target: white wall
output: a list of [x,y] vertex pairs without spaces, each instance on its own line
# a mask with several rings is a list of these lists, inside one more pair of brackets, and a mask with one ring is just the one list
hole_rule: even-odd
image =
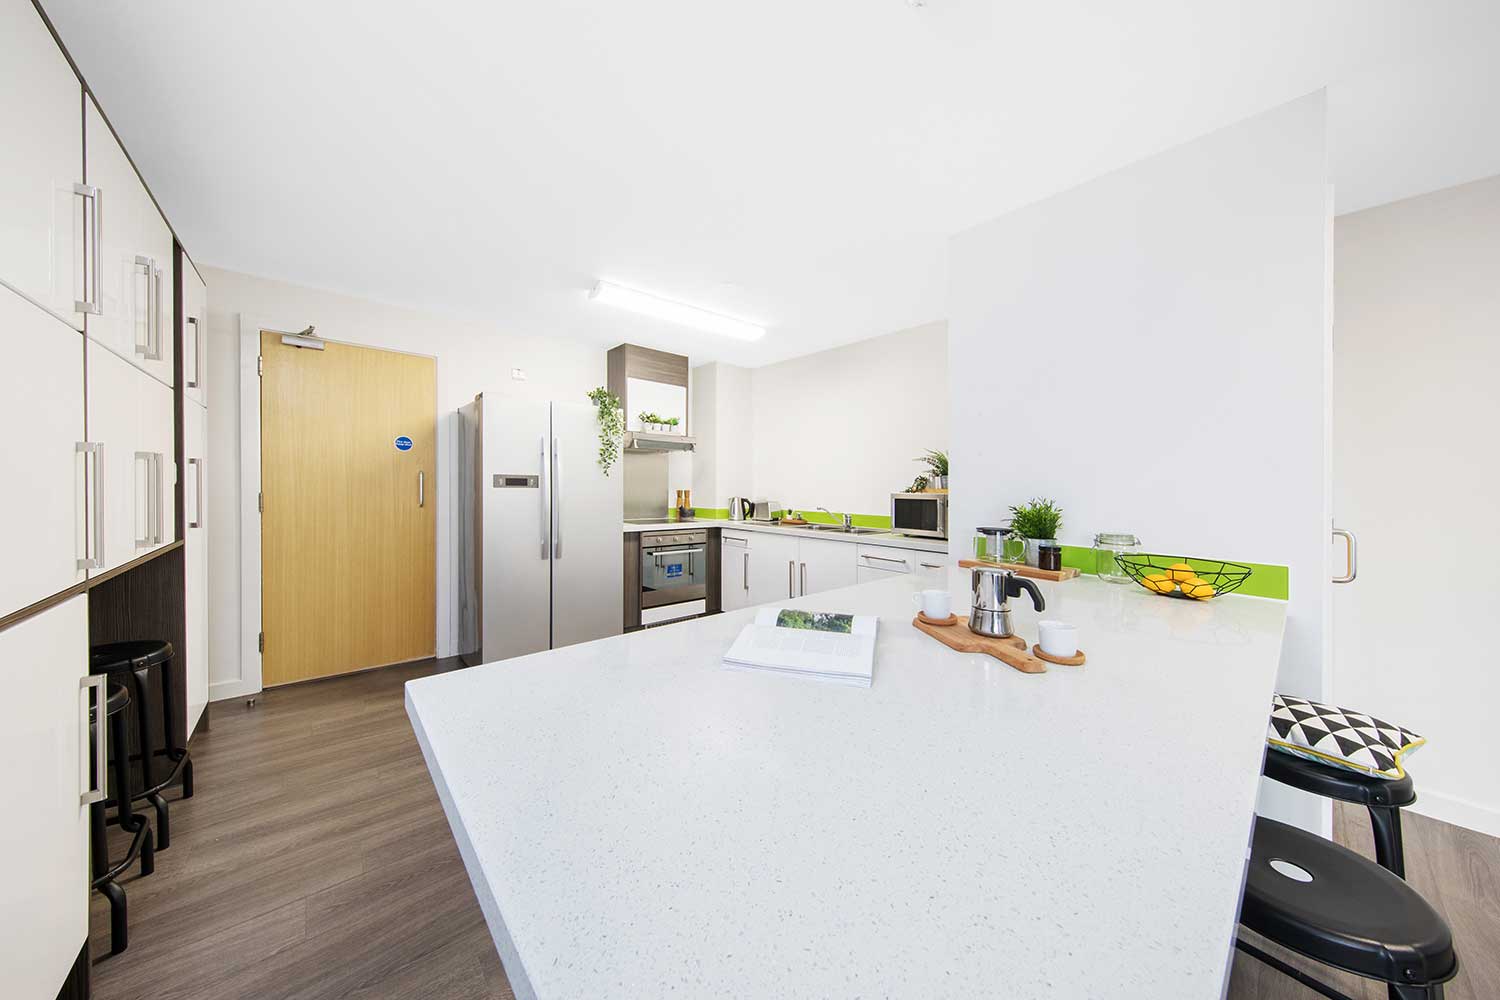
[[[239,461],[239,402],[238,343],[240,314],[271,329],[299,330],[313,323],[319,335],[332,340],[436,356],[439,464],[437,482],[441,502],[437,523],[437,648],[440,655],[450,655],[457,640],[457,607],[454,598],[454,411],[481,391],[523,398],[581,400],[588,391],[605,382],[605,352],[597,346],[560,338],[509,331],[212,268],[202,268],[210,301],[207,384],[210,397],[208,459],[211,626],[211,693],[216,699],[242,693],[240,656]],[[525,369],[527,382],[511,381],[511,368]]]
[[[1291,596],[1280,683],[1289,692],[1323,696],[1329,586],[1327,232],[1329,227],[1324,100],[1320,93],[1181,146],[961,234],[950,245],[949,358],[952,397],[954,536],[962,548],[975,525],[1003,518],[1008,505],[1035,495],[1054,496],[1064,510],[1063,541],[1086,546],[1096,531],[1134,531],[1151,549],[1289,565]],[[1310,803],[1273,810],[1310,826],[1324,823]]]
[[1334,374],[1334,498],[1338,523],[1357,532],[1360,545],[1359,579],[1334,591],[1334,693],[1338,703],[1398,722],[1430,738],[1410,763],[1419,794],[1416,810],[1500,836],[1500,779],[1492,761],[1493,710],[1500,702],[1500,676],[1487,649],[1487,627],[1500,603],[1500,585],[1490,553],[1500,490],[1494,435],[1500,424],[1500,397],[1493,378],[1500,369],[1500,176],[1342,217],[1336,223]]
[[704,507],[724,508],[730,496],[751,496],[753,484],[753,442],[755,421],[751,388],[752,370],[722,363],[712,363],[692,369],[692,432],[699,442],[693,457],[693,487],[697,504]]
[[[781,502],[785,507],[811,510],[821,505],[837,512],[888,515],[890,493],[905,489],[924,468],[911,460],[930,448],[946,450],[949,444],[947,324],[938,322],[750,370],[750,410],[754,419],[750,482],[731,489]],[[730,483],[719,459],[721,489]]]

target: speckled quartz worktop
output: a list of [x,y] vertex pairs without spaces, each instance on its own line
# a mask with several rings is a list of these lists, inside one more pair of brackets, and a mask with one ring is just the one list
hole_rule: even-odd
[[[902,576],[787,602],[793,606],[880,615],[874,683],[869,689],[720,666],[720,657],[754,609],[710,617],[409,682],[408,712],[512,986],[519,998],[1079,998],[1219,997],[1225,984],[1285,614],[1282,602],[1233,596],[1198,604],[1086,579],[1043,585],[1050,617],[1077,623],[1089,665],[1026,676],[988,657],[955,653],[910,627],[914,577]],[[965,605],[967,572],[949,570],[957,605]],[[1018,631],[1034,641],[1036,613],[1018,610]]]
[[695,528],[719,528],[732,531],[742,531],[782,535],[808,536],[844,542],[902,548],[920,551],[947,553],[949,541],[944,539],[910,537],[892,532],[852,533],[796,527],[782,527],[773,523],[716,519],[686,521],[666,521],[649,524],[623,524],[623,532],[628,533]]

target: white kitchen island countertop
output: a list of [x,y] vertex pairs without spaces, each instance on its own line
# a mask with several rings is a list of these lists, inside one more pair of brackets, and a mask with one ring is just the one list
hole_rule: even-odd
[[[1283,602],[1232,596],[1197,604],[1086,578],[1043,586],[1050,617],[1077,623],[1089,663],[1026,676],[993,659],[952,651],[911,628],[912,594],[923,582],[907,575],[790,601],[790,606],[880,615],[873,688],[865,689],[719,665],[753,608],[416,680],[406,685],[408,713],[517,998],[1080,998],[1219,997],[1225,985],[1285,617]],[[1037,614],[1019,600],[1018,632],[1034,641]],[[967,571],[949,570],[957,605],[965,605]]]
[[623,530],[624,534],[669,530],[686,530],[694,528],[719,528],[723,530],[821,538],[848,543],[858,543],[939,553],[946,553],[950,547],[948,539],[911,537],[892,532],[848,533],[791,526],[783,527],[774,523],[720,519],[696,519],[688,521],[666,521],[644,524],[624,523]]

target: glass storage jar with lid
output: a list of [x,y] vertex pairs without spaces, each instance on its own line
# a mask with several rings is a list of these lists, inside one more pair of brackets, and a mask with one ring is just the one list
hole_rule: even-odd
[[1134,554],[1139,552],[1141,548],[1140,540],[1133,534],[1125,533],[1097,533],[1094,539],[1095,573],[1102,580],[1112,583],[1129,583],[1132,579],[1118,564],[1115,557],[1122,554]]

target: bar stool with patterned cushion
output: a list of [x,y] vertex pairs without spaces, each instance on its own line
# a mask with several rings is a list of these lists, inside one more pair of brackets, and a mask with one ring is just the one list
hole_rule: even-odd
[[[107,898],[111,912],[111,954],[120,954],[128,945],[126,894],[116,879],[139,858],[142,877],[154,873],[154,853],[153,832],[145,817],[134,812],[130,795],[119,790],[129,788],[131,780],[130,747],[126,711],[131,701],[127,688],[118,682],[109,686],[105,707],[108,755],[111,773],[102,785],[113,784],[116,821],[121,828],[134,834],[122,859],[110,861],[106,823],[107,801],[90,803],[90,830],[91,886]],[[92,721],[98,710],[97,706],[90,711]]]
[[108,674],[115,680],[125,680],[130,687],[136,704],[135,721],[139,752],[131,758],[140,764],[140,781],[133,786],[132,799],[147,801],[156,811],[156,849],[165,851],[170,845],[169,805],[162,792],[181,777],[182,798],[191,798],[194,792],[192,761],[188,749],[173,744],[170,720],[174,703],[174,685],[169,667],[174,655],[172,643],[162,640],[132,640],[91,646],[90,672]]
[[[1443,1000],[1443,984],[1457,975],[1458,963],[1450,930],[1439,914],[1405,881],[1349,849],[1298,828],[1261,817],[1256,821],[1240,916],[1241,925],[1277,944],[1326,965],[1386,984],[1393,1000]],[[1237,948],[1334,1000],[1350,999],[1326,984],[1240,938]]]
[[1372,716],[1278,693],[1273,702],[1263,774],[1275,781],[1319,795],[1364,806],[1370,814],[1378,864],[1404,879],[1404,857],[1400,809],[1416,802],[1413,782],[1403,765],[1403,758],[1427,742],[1421,736]]

